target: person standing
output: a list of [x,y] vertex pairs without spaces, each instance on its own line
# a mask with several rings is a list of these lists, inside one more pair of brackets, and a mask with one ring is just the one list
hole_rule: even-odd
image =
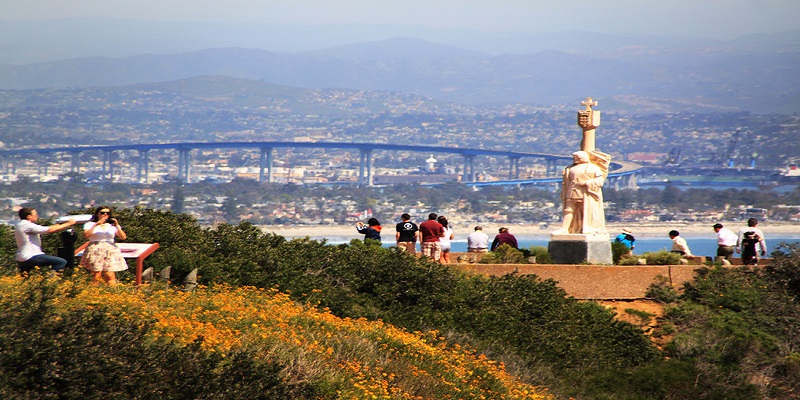
[[748,227],[740,229],[739,234],[738,232],[735,252],[742,252],[744,259],[744,246],[742,242],[747,232],[753,232],[753,234],[759,238],[758,242],[758,246],[756,246],[760,248],[760,253],[762,257],[766,255],[767,247],[764,235],[762,231],[758,227],[757,229],[758,221],[756,218],[749,218],[747,222]]
[[518,244],[515,236],[509,233],[509,229],[505,227],[501,227],[498,234],[494,239],[491,246],[491,251],[494,251],[502,245],[505,244],[515,249],[518,249]]
[[688,258],[694,258],[685,239],[679,236],[679,231],[675,230],[671,230],[669,233],[669,236],[673,243],[672,247],[671,252],[680,254]]
[[401,222],[396,225],[396,239],[397,247],[412,254],[412,255],[416,254],[416,243],[419,237],[419,227],[415,223],[410,221],[411,217],[407,212],[401,215],[402,222]]
[[34,208],[24,207],[19,210],[18,214],[20,219],[15,228],[15,239],[18,250],[15,255],[19,272],[24,273],[30,272],[35,266],[44,267],[50,267],[52,271],[59,272],[63,271],[67,265],[67,261],[62,258],[45,254],[42,249],[40,234],[45,234],[58,232],[68,228],[76,224],[76,220],[72,218],[63,223],[54,225],[46,226],[38,225],[38,213]]
[[430,258],[435,261],[439,261],[441,257],[441,247],[440,238],[444,237],[444,228],[437,220],[437,213],[430,213],[427,220],[419,225],[419,229],[421,238],[421,248],[423,255]]
[[479,253],[484,253],[488,252],[488,244],[489,240],[487,235],[482,231],[482,226],[479,225],[474,227],[474,232],[468,235],[467,242],[468,248],[468,252]]
[[451,240],[454,239],[454,232],[449,226],[448,219],[444,216],[438,216],[437,221],[443,226],[444,232],[444,236],[440,238],[441,252],[440,263],[450,263]]
[[756,266],[758,262],[758,253],[756,248],[757,244],[761,241],[760,237],[753,231],[745,232],[741,241],[741,255],[742,261],[744,265],[749,265]]
[[356,227],[357,231],[361,234],[365,235],[364,241],[367,242],[367,240],[376,240],[381,243],[381,237],[380,232],[382,228],[378,219],[374,218],[369,218],[366,225],[362,221],[357,222]]
[[620,234],[616,236],[615,241],[616,242],[624,244],[629,250],[627,255],[631,255],[635,247],[635,238],[632,234],[632,231],[628,228],[623,228]]
[[719,257],[723,257],[727,260],[730,261],[734,253],[738,238],[736,234],[719,223],[713,225],[713,230],[717,233],[718,241],[717,239],[718,244],[716,256]]
[[107,207],[98,207],[90,221],[84,224],[84,236],[89,242],[83,253],[80,265],[90,272],[93,283],[98,284],[103,282],[111,286],[117,285],[116,272],[129,269],[121,251],[115,244],[115,237],[123,240],[127,239],[127,235],[119,224],[118,220],[111,215],[111,209]]

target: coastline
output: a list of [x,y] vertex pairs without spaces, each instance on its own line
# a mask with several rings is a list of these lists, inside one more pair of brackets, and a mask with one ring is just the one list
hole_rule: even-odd
[[[622,228],[629,228],[637,239],[665,237],[670,230],[676,230],[686,237],[712,237],[716,235],[712,228],[713,222],[695,222],[687,223],[665,222],[650,222],[618,223],[607,223],[607,229],[612,238],[621,232]],[[363,236],[357,233],[354,225],[258,225],[264,232],[273,233],[291,239],[308,237],[316,240],[323,239],[362,238]],[[547,229],[541,229],[535,224],[515,224],[481,223],[484,232],[491,236],[495,234],[500,226],[505,226],[509,228],[510,233],[520,237],[547,239],[553,231],[557,229],[559,225],[551,224]],[[766,237],[800,237],[800,224],[782,221],[776,222],[765,221],[757,226],[764,232]],[[474,225],[456,224],[453,228],[457,238],[464,238],[473,231]],[[723,225],[736,233],[747,224],[743,221],[721,221]],[[395,232],[393,222],[383,227],[382,235],[393,237]]]

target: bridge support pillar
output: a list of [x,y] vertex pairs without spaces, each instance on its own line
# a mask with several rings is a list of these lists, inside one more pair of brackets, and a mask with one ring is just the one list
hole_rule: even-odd
[[137,165],[137,181],[146,183],[149,182],[149,150],[139,150],[139,159]]
[[178,178],[179,182],[186,183],[190,183],[189,170],[190,170],[189,166],[190,162],[189,155],[190,149],[181,148],[178,149],[179,153],[178,174]]
[[636,179],[636,174],[632,174],[628,176],[627,181],[626,188],[630,189],[634,189],[634,190],[638,188],[637,177]]
[[515,179],[519,179],[519,165],[520,157],[509,156],[509,170],[508,179],[510,180]]
[[273,147],[262,147],[260,150],[259,178],[259,183],[272,183],[273,152]]
[[475,180],[474,163],[475,155],[464,155],[464,165],[462,177],[462,182],[474,182]]
[[38,172],[40,176],[40,180],[43,175],[48,175],[48,173],[49,155],[44,154],[40,154],[38,158],[39,158],[38,167]]
[[103,167],[102,173],[103,177],[109,181],[113,181],[114,176],[113,165],[112,160],[113,150],[104,150]]
[[546,176],[549,176],[548,177],[557,175],[559,171],[557,167],[557,160],[552,158],[548,158],[547,160],[546,158]]
[[72,152],[71,153],[71,159],[70,172],[80,173],[80,152],[78,151],[74,151]]
[[361,148],[360,151],[359,180],[358,181],[360,186],[373,186],[373,174],[372,149],[366,148]]

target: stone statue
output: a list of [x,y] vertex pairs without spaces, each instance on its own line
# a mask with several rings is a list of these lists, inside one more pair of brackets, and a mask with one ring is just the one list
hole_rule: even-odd
[[606,233],[603,206],[602,188],[607,174],[601,167],[592,163],[588,152],[578,151],[573,154],[573,164],[564,169],[563,174],[562,200],[563,212],[563,223],[560,232],[574,234],[583,234]]
[[595,150],[595,130],[600,124],[600,112],[592,108],[598,104],[590,97],[580,103],[586,108],[578,112],[578,125],[583,129],[583,137],[581,143],[581,150],[573,153],[573,163],[563,171],[562,201],[563,211],[563,223],[559,233],[580,234],[591,234],[606,233],[603,205],[602,187],[607,176],[611,159],[611,155]]
[[562,192],[563,222],[561,228],[551,234],[551,240],[548,246],[548,251],[555,264],[571,264],[590,263],[602,265],[608,265],[613,263],[610,238],[605,225],[602,188],[607,177],[611,162],[611,156],[595,149],[595,130],[600,124],[600,112],[592,109],[598,102],[588,97],[582,104],[586,109],[578,111],[578,125],[582,128],[583,136],[580,145],[580,150],[573,153],[573,163],[563,170]]

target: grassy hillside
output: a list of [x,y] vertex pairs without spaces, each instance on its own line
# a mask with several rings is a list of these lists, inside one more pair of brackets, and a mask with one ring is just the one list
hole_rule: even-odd
[[[0,355],[0,395],[5,398],[58,398],[65,386],[92,388],[84,394],[97,398],[120,396],[128,390],[139,395],[160,393],[166,398],[248,398],[245,392],[261,398],[283,397],[368,399],[375,398],[418,399],[471,398],[504,399],[550,399],[544,390],[521,383],[505,371],[503,365],[465,348],[447,343],[436,331],[410,333],[379,321],[343,318],[292,302],[287,295],[272,289],[218,287],[202,288],[190,294],[158,287],[147,287],[137,290],[129,286],[102,288],[89,286],[82,275],[74,279],[49,279],[39,275],[26,279],[15,276],[0,277]],[[165,349],[175,353],[178,363],[190,364],[196,356],[202,360],[197,367],[206,370],[192,392],[170,392],[173,380],[153,381],[147,376],[166,372],[157,359],[146,359]],[[125,382],[108,382],[106,387],[88,381],[94,364],[105,374],[118,377]],[[124,354],[117,346],[131,346],[141,351],[141,359]],[[226,380],[239,373],[245,379],[227,388]],[[102,347],[102,342],[115,334],[122,338]],[[250,376],[256,370],[269,377]],[[72,388],[71,393],[79,395],[81,390]],[[184,380],[195,376],[189,370]]]
[[[129,286],[101,289],[86,286],[84,272],[60,281],[31,277],[26,280],[15,277],[11,228],[0,225],[0,259],[3,275],[0,292],[0,397],[46,397],[42,393],[64,393],[61,398],[77,398],[93,392],[108,394],[97,398],[148,398],[148,392],[175,398],[343,398],[522,398],[548,395],[533,388],[542,385],[557,398],[602,399],[786,399],[800,389],[800,247],[787,244],[771,255],[773,265],[750,268],[699,267],[698,278],[678,294],[669,285],[651,288],[649,296],[664,303],[666,313],[652,334],[664,346],[658,349],[638,326],[616,320],[614,313],[597,304],[568,297],[556,282],[529,275],[481,276],[357,240],[338,246],[311,240],[287,240],[246,223],[202,228],[190,216],[137,208],[117,211],[131,242],[159,242],[161,246],[146,262],[156,270],[171,265],[175,279],[197,267],[203,287],[188,295],[156,285],[135,290]],[[54,254],[59,235],[45,235],[45,251]]]

